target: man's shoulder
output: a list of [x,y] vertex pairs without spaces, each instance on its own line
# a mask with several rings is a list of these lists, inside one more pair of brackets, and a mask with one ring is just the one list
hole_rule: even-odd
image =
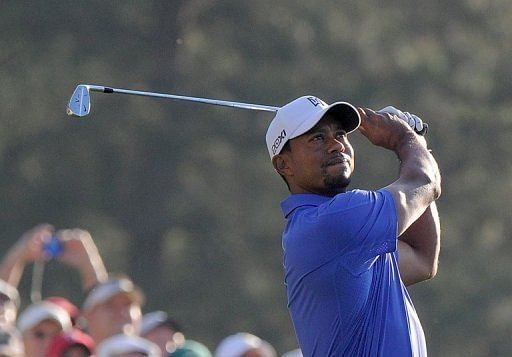
[[351,210],[358,207],[368,205],[372,205],[386,200],[392,198],[391,194],[386,190],[383,189],[374,191],[375,190],[367,190],[355,189],[334,196],[331,200],[325,203],[323,208],[325,209],[327,214],[330,211]]
[[386,188],[380,188],[382,189],[375,190],[353,189],[344,193],[341,193],[333,197],[335,198],[352,199],[368,200],[372,200],[379,199],[386,196],[390,196],[391,194]]
[[371,205],[388,199],[392,199],[390,192],[384,189],[374,191],[370,190],[354,189],[331,197],[314,194],[293,194],[281,202],[281,208],[286,218],[297,209],[314,210],[319,215],[326,215],[343,211],[348,211],[366,205]]

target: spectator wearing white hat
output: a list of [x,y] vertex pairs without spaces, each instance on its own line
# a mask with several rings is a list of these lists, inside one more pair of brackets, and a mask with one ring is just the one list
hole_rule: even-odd
[[83,304],[82,313],[87,323],[89,333],[92,337],[96,344],[113,335],[124,333],[132,335],[139,335],[142,315],[141,308],[144,302],[144,296],[141,290],[127,277],[121,276],[119,277],[113,277],[104,282],[99,284],[90,291]]
[[72,326],[71,320],[66,310],[59,306],[50,302],[44,301],[28,306],[20,315],[17,323],[18,329],[21,333],[26,355],[32,357],[44,357],[49,344],[55,336],[64,331],[69,331]]
[[173,351],[179,346],[183,344],[185,340],[181,326],[176,321],[169,317],[167,313],[163,311],[154,311],[145,314],[142,319],[140,334],[143,337],[151,341],[159,346],[163,355]]
[[238,334],[231,335],[223,339],[216,348],[214,355],[216,357],[276,357],[277,355],[276,351],[269,343],[254,335],[249,333],[236,333]]
[[157,357],[162,357],[162,354],[158,346],[150,341],[141,337],[137,336],[122,334],[118,334],[105,339],[97,346],[96,353],[96,357],[134,357],[138,356]]

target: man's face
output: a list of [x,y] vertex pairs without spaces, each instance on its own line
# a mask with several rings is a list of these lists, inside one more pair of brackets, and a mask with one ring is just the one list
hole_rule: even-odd
[[27,356],[36,357],[40,356],[42,357],[46,355],[46,351],[52,339],[62,331],[61,325],[57,322],[53,320],[44,320],[32,328],[26,331],[23,335],[23,339],[25,350]]
[[327,114],[318,124],[306,133],[289,141],[291,150],[280,153],[288,168],[284,171],[292,193],[313,193],[332,196],[338,193],[345,192],[354,168],[354,154],[353,149],[347,138],[346,131],[338,120]]
[[94,307],[86,316],[91,334],[96,343],[115,334],[126,332],[127,333],[138,333],[141,317],[141,308],[139,303],[133,301],[129,295],[125,293],[118,293],[105,302]]

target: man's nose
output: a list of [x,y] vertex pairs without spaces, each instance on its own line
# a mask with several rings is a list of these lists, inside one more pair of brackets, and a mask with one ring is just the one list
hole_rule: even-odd
[[328,145],[328,152],[344,152],[345,150],[345,146],[343,142],[339,139],[335,137],[331,137],[329,140]]

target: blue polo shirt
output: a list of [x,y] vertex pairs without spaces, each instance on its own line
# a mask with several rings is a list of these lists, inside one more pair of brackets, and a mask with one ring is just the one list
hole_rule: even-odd
[[288,306],[298,340],[304,356],[351,356],[426,356],[426,346],[422,328],[408,293],[400,278],[398,267],[397,236],[397,216],[393,197],[389,191],[383,189],[378,191],[355,190],[329,197],[312,194],[294,194],[282,202],[281,206],[287,222],[283,237],[285,280],[287,290]]

